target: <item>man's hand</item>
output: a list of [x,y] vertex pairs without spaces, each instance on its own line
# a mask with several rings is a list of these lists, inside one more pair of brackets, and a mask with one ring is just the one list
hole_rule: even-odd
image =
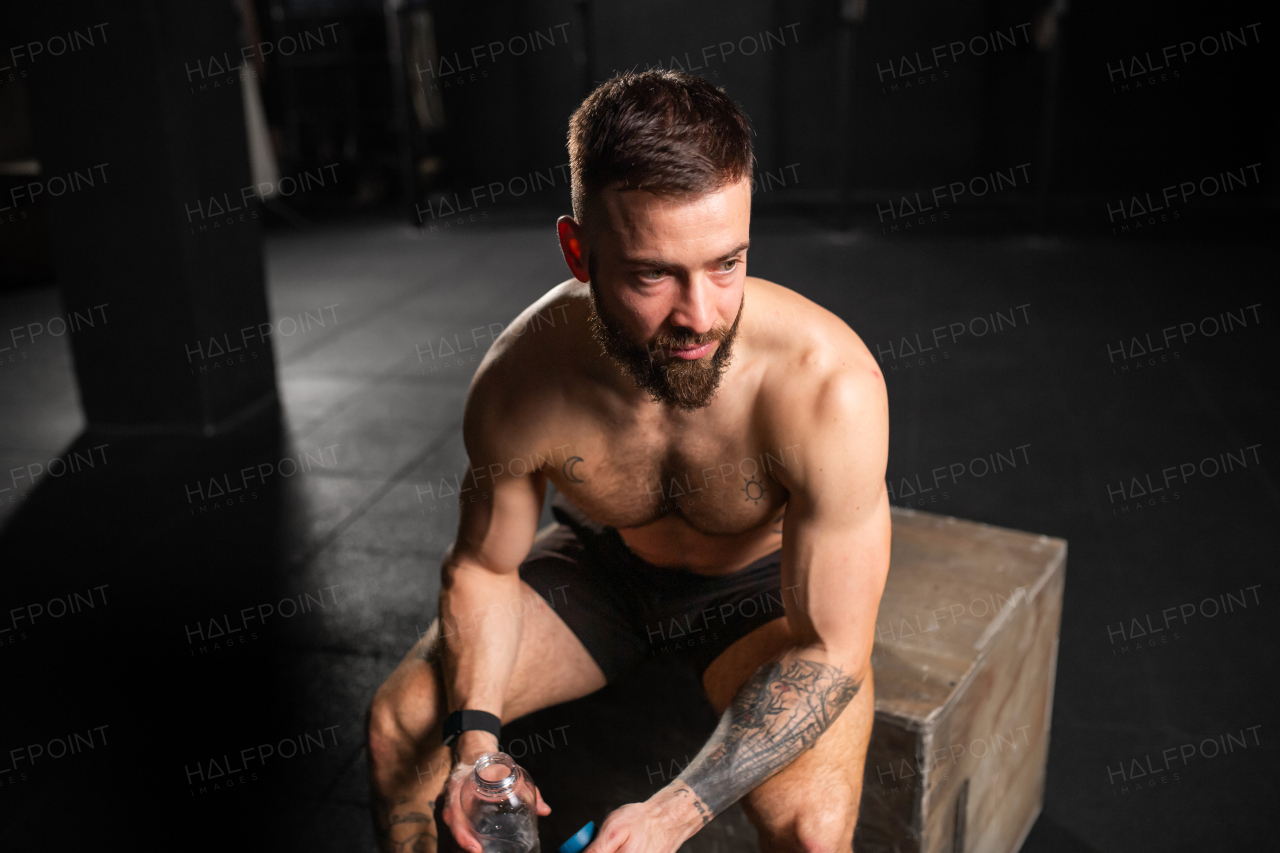
[[591,845],[583,853],[675,853],[683,843],[702,827],[703,821],[698,815],[696,795],[684,784],[676,784],[663,789],[644,803],[627,804],[612,812],[604,822]]
[[[498,751],[498,747],[492,736],[481,732],[464,732],[459,741],[459,758],[444,786],[436,805],[436,811],[447,830],[439,833],[439,850],[461,850],[467,853],[481,853],[481,842],[474,832],[461,806],[461,792],[471,779],[476,759],[486,752]],[[550,814],[551,808],[541,796],[540,791],[534,786],[537,815],[544,816]]]

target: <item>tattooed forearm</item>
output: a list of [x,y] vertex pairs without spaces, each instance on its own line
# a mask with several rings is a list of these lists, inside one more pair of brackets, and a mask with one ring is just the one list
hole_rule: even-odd
[[402,839],[396,840],[388,839],[384,843],[385,849],[407,853],[426,853],[438,849],[438,840],[434,817],[418,812],[410,812],[404,815],[392,816],[391,820],[392,828],[406,824],[415,824],[411,833]]
[[370,802],[376,836],[380,849],[397,853],[424,853],[437,850],[437,832],[434,817],[413,809],[409,798],[402,798],[394,801],[375,793]]
[[741,687],[709,741],[679,777],[712,813],[703,815],[704,823],[762,783],[814,744],[855,696],[861,685],[836,666],[803,659],[790,659],[765,664]]
[[677,787],[674,792],[678,795],[691,797],[691,803],[693,808],[698,812],[703,826],[709,823],[713,816],[709,810],[687,785],[682,788]]

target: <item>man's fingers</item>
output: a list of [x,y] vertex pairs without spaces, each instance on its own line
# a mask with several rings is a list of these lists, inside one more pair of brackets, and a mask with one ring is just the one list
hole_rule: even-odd
[[481,853],[481,845],[461,809],[456,790],[451,790],[447,788],[443,794],[445,801],[442,813],[443,820],[459,848],[470,853]]
[[444,820],[459,847],[472,853],[481,853],[481,846],[478,839],[472,831],[467,821],[455,810],[446,810],[444,814]]
[[540,790],[535,786],[536,809],[537,815],[545,816],[551,813],[551,807],[547,803],[541,794]]

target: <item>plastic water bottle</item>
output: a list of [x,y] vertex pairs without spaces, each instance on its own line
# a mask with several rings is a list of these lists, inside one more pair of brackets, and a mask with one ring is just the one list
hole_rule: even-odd
[[482,755],[477,760],[469,783],[460,792],[461,807],[480,842],[483,853],[540,853],[537,825],[536,796],[533,782],[526,772],[506,753],[495,752]]

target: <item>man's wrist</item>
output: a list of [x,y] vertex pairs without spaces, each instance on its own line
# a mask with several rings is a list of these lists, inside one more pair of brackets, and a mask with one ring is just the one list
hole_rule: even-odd
[[455,764],[472,764],[480,756],[486,753],[498,751],[498,739],[491,732],[480,730],[469,730],[461,733],[452,745]]
[[687,783],[679,780],[674,781],[653,795],[648,802],[658,807],[659,813],[667,823],[670,831],[678,837],[680,844],[692,837],[713,818],[708,808]]

